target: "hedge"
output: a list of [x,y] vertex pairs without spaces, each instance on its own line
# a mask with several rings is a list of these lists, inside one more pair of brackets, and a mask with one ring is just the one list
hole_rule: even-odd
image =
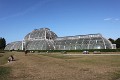
[[[40,53],[41,52],[49,52],[47,53],[54,52],[80,52],[87,51],[92,52],[96,51],[105,52],[120,52],[120,49],[86,49],[82,50],[26,50],[29,52],[34,52],[32,53],[36,52]],[[11,51],[24,52],[23,50],[11,50]],[[4,52],[2,51],[0,51],[0,52]]]

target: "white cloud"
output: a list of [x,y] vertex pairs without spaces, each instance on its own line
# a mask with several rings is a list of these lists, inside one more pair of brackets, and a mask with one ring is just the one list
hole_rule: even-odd
[[119,18],[105,18],[104,21],[108,21],[115,22],[119,22],[120,20]]
[[106,18],[103,20],[107,21],[112,20],[112,18]]

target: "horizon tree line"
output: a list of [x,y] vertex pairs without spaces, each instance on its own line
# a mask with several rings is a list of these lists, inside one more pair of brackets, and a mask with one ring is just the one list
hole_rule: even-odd
[[116,44],[116,48],[120,48],[120,38],[118,38],[115,40],[111,38],[107,39],[113,44]]

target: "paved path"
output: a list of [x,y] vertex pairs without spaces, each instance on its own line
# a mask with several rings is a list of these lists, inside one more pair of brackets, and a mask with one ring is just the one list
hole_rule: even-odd
[[64,55],[77,56],[77,55],[80,56],[84,56],[89,55],[87,56],[93,55],[97,56],[97,55],[101,56],[105,55],[106,56],[112,56],[110,55],[116,56],[116,55],[120,56],[120,54],[62,54]]

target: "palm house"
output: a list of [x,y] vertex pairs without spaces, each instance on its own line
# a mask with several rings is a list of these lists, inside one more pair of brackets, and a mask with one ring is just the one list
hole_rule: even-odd
[[100,34],[94,34],[82,35],[70,36],[62,37],[58,37],[57,34],[56,34],[48,28],[39,28],[41,29],[36,29],[29,33],[24,37],[23,41],[17,41],[9,43],[6,45],[5,50],[76,50],[91,49],[115,49],[114,45],[107,39],[105,38]]

